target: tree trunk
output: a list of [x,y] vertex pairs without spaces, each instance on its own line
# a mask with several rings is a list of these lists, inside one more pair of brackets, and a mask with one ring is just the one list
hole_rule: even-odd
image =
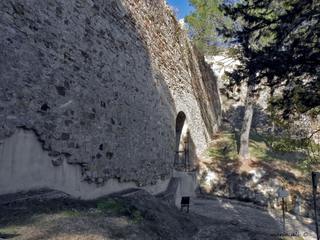
[[253,114],[253,105],[252,86],[249,86],[246,98],[245,110],[244,117],[242,125],[242,127],[240,135],[240,144],[239,155],[241,160],[244,161],[249,160],[250,156],[249,149],[249,138],[252,120]]

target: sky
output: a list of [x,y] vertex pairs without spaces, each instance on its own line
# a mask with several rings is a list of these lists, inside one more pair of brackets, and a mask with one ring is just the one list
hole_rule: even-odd
[[167,0],[167,1],[175,10],[177,14],[178,19],[182,19],[183,18],[190,13],[193,9],[189,4],[188,0]]

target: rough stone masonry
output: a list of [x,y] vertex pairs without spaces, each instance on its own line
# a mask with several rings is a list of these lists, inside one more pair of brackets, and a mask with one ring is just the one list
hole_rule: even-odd
[[219,125],[221,112],[216,80],[203,58],[194,50],[170,9],[163,0],[67,0],[7,0],[0,2],[0,194],[35,188],[50,187],[83,197],[99,196],[109,192],[134,186],[144,186],[157,192],[163,190],[172,174],[176,148],[175,127],[177,114],[182,111],[186,116],[195,155],[199,155],[206,147],[207,143]]

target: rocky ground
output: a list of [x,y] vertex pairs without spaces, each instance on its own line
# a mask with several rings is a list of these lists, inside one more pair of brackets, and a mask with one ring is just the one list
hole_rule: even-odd
[[[279,214],[266,211],[264,208],[251,204],[219,198],[198,198],[192,199],[189,213],[182,212],[178,209],[143,191],[133,191],[123,193],[90,201],[83,201],[70,198],[66,195],[55,191],[46,191],[9,195],[0,197],[0,239],[38,240],[42,239],[77,240],[130,239],[215,239],[233,240],[238,239],[244,240],[262,239],[315,239],[312,230],[312,224],[297,220],[291,215],[287,213],[286,238],[282,235],[282,227]],[[301,237],[287,238],[294,234]]]
[[203,157],[200,166],[200,184],[202,192],[211,195],[251,202],[253,202],[261,206],[270,207],[278,209],[281,208],[281,202],[277,193],[280,188],[284,188],[288,193],[286,200],[286,207],[288,211],[296,215],[313,218],[313,206],[311,182],[311,173],[301,167],[302,157],[301,153],[297,152],[276,152],[272,150],[268,144],[267,138],[253,133],[250,140],[250,150],[251,158],[247,165],[243,165],[238,159],[237,154],[237,143],[235,135],[230,133],[222,133],[212,142],[210,147]]

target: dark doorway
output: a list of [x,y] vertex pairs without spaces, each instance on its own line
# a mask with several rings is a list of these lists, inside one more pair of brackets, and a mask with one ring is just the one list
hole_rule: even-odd
[[190,135],[189,130],[187,125],[186,116],[183,112],[179,112],[176,119],[176,142],[175,155],[174,168],[179,171],[189,171],[190,169],[189,148],[189,143]]

